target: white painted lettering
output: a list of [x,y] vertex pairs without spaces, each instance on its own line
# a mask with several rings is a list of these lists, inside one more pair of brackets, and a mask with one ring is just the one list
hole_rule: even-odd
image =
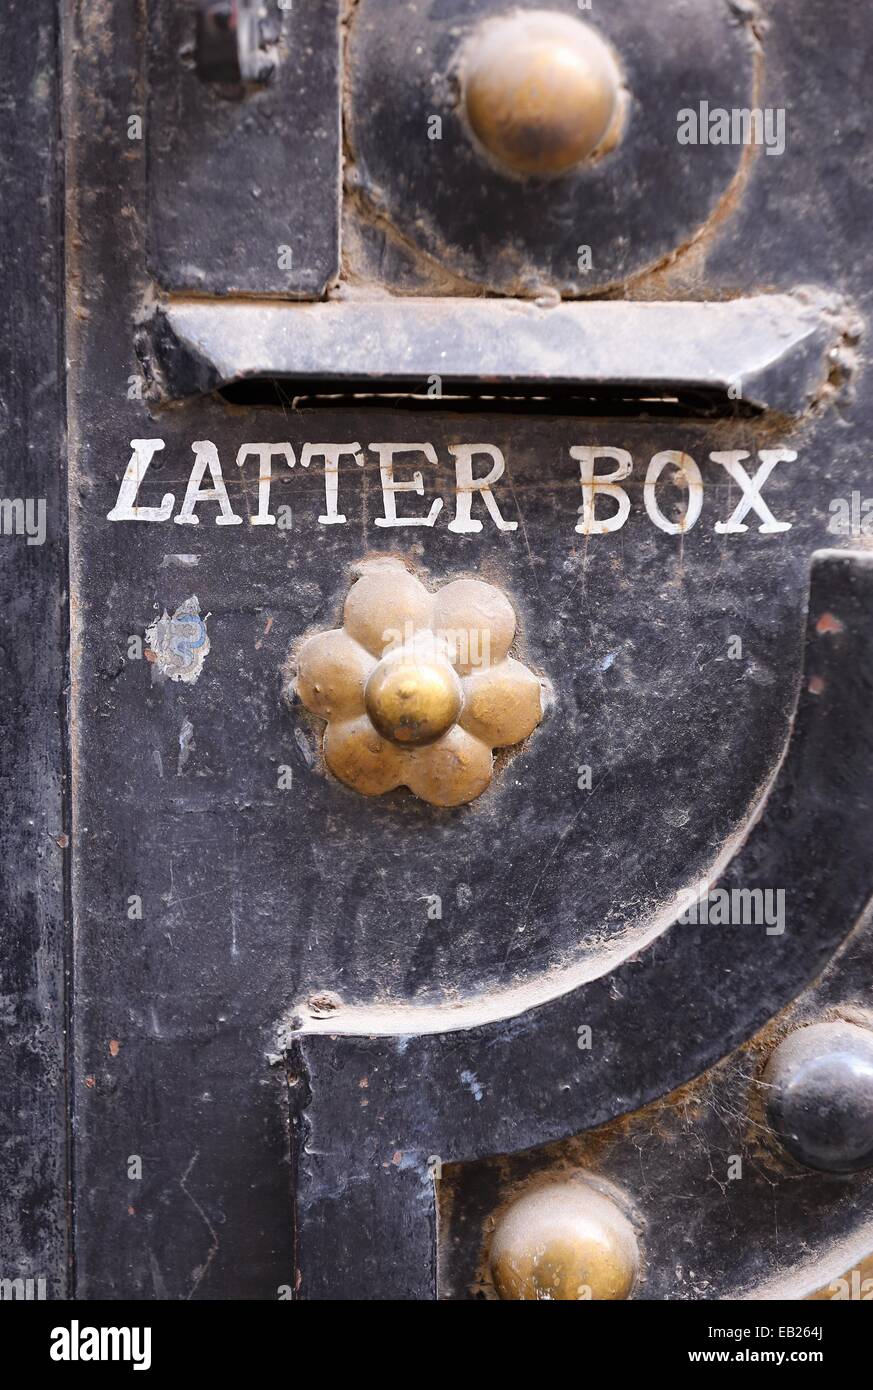
[[[504,521],[491,490],[491,485],[501,477],[505,470],[505,460],[499,448],[491,444],[449,445],[449,452],[455,457],[456,479],[456,505],[455,516],[447,528],[454,533],[479,533],[482,529],[482,521],[471,519],[471,507],[474,493],[480,493],[490,516],[499,531],[515,531],[519,523]],[[485,454],[492,459],[492,469],[483,477],[473,478],[473,457],[477,454]]]
[[779,461],[794,462],[798,456],[795,451],[783,449],[758,450],[758,456],[762,461],[753,478],[749,478],[740,461],[750,457],[749,452],[739,451],[714,452],[710,454],[711,460],[720,464],[740,486],[743,496],[731,516],[724,522],[715,522],[714,531],[720,534],[740,533],[749,530],[743,519],[753,509],[761,519],[760,533],[771,534],[790,529],[791,523],[778,521],[760,496],[760,490]]
[[[626,521],[630,511],[630,499],[625,489],[617,485],[618,481],[629,476],[633,467],[631,455],[627,451],[618,448],[575,446],[570,448],[571,457],[579,461],[582,485],[583,503],[579,510],[581,517],[575,528],[576,532],[587,535],[608,533],[620,529]],[[619,508],[611,517],[599,519],[595,517],[595,498],[599,492],[615,499]],[[600,458],[612,459],[617,466],[611,473],[594,475],[595,463]]]
[[[195,513],[195,507],[202,501],[218,501],[221,514],[215,518],[216,524],[222,526],[241,524],[242,518],[233,512],[227,492],[216,447],[210,440],[200,440],[191,445],[195,460],[181,509],[173,519],[176,524],[199,524],[199,518]],[[204,489],[199,486],[208,467],[214,486]]]
[[133,520],[146,521],[166,521],[171,513],[176,499],[172,493],[165,494],[159,507],[136,506],[136,500],[139,489],[146,472],[156,452],[165,448],[165,443],[162,439],[134,439],[129,442],[133,451],[122,480],[115,506],[107,515],[107,519],[113,521]]
[[435,499],[426,517],[397,517],[395,494],[403,492],[414,492],[420,495],[425,494],[422,473],[416,469],[411,480],[399,482],[393,478],[393,456],[398,453],[422,452],[429,464],[437,465],[436,452],[431,444],[399,443],[373,443],[368,447],[379,455],[384,516],[375,518],[375,525],[379,527],[424,526],[433,526],[443,504],[442,498]]
[[269,510],[272,475],[272,456],[283,455],[289,468],[293,468],[295,464],[295,456],[291,445],[287,443],[272,444],[268,443],[244,443],[238,451],[236,461],[238,467],[242,467],[246,458],[254,454],[258,459],[258,509],[256,515],[250,518],[250,525],[276,525],[276,517]]
[[303,448],[300,465],[307,468],[314,457],[323,457],[325,462],[325,490],[326,512],[317,519],[321,525],[346,523],[346,516],[338,512],[338,470],[340,457],[350,453],[359,467],[365,466],[360,443],[340,444],[306,444]]
[[[703,480],[700,470],[694,460],[686,453],[670,450],[655,454],[649,463],[644,486],[644,504],[648,515],[656,526],[671,535],[689,531],[699,519],[703,503]],[[662,471],[670,464],[682,475],[688,494],[685,514],[680,522],[672,522],[663,514],[657,500],[656,487]]]

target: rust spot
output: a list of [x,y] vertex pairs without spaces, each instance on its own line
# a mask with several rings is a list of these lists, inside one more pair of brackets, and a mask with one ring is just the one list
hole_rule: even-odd
[[120,1048],[120,1042],[113,1038],[109,1043],[109,1052],[112,1057],[116,1057],[118,1055]]
[[128,1206],[127,1210],[128,1214],[132,1216],[136,1214],[134,1206]]
[[96,1086],[96,1080],[93,1075],[89,1075],[84,1078],[84,1083],[87,1088],[92,1089]]
[[844,624],[835,616],[829,612],[824,612],[817,621],[815,630],[819,635],[838,633],[845,631]]
[[826,683],[822,677],[818,676],[812,676],[809,681],[808,688],[809,693],[816,696],[820,695],[824,692]]
[[402,1151],[395,1151],[392,1157],[392,1164],[398,1165],[402,1162],[403,1156]]
[[69,848],[70,840],[68,835],[64,833],[55,837],[55,842],[59,848],[64,849]]

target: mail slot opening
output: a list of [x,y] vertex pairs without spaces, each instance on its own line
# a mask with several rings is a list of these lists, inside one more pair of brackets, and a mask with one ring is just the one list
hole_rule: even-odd
[[727,389],[678,383],[672,386],[644,382],[591,385],[552,383],[545,389],[542,382],[525,380],[496,384],[485,379],[461,379],[433,376],[423,383],[420,379],[298,379],[260,375],[235,380],[219,388],[217,394],[233,406],[294,408],[305,404],[306,408],[370,405],[414,410],[511,411],[523,407],[526,413],[570,414],[644,418],[757,418],[765,413],[759,404],[741,399]]

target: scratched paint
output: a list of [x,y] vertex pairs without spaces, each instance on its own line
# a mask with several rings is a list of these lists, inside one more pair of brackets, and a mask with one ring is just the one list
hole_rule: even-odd
[[198,679],[210,647],[206,624],[208,615],[201,617],[198,597],[194,595],[179,606],[170,617],[167,610],[146,629],[146,644],[153,657],[153,671],[159,679],[167,679],[192,684]]
[[460,1071],[460,1079],[465,1088],[469,1090],[477,1102],[482,1100],[484,1092],[484,1088],[477,1078],[476,1074],[468,1070]]
[[193,725],[189,719],[184,718],[179,735],[179,753],[177,761],[177,775],[182,776],[191,753],[195,746]]

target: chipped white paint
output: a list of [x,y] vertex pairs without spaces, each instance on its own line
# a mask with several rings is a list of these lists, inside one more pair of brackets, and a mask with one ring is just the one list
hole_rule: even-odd
[[182,568],[193,568],[199,566],[200,556],[195,553],[166,553],[161,562],[161,568],[177,567]]
[[182,603],[171,616],[166,610],[145,631],[147,647],[153,656],[153,668],[159,677],[191,684],[198,679],[211,645],[206,627],[206,617],[201,617],[198,597],[194,595]]

